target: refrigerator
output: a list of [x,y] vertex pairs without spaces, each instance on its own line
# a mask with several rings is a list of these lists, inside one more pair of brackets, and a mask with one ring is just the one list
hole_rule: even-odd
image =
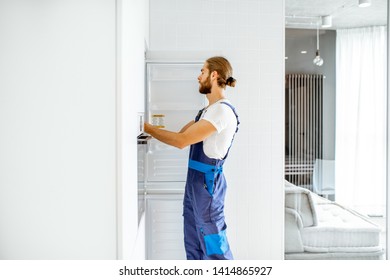
[[[167,145],[153,138],[149,138],[144,145],[143,167],[138,169],[142,171],[146,217],[146,259],[185,259],[183,239],[182,202],[187,171],[189,147],[180,149]],[[204,95],[199,93],[199,86],[197,78],[201,72],[204,62],[146,62],[146,70],[145,117],[146,121],[165,129],[178,132],[182,127],[195,118],[199,110],[206,106],[207,100]]]

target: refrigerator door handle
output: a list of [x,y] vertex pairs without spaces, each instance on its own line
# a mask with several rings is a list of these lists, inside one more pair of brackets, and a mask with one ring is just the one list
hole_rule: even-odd
[[148,144],[148,143],[151,138],[151,136],[143,134],[142,134],[138,136],[137,139],[137,144],[141,145],[145,145]]

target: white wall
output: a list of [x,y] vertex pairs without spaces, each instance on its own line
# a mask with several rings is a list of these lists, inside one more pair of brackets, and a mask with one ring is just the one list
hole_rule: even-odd
[[115,259],[117,254],[116,191],[116,0],[34,0],[1,1],[0,9],[0,173],[0,259]]
[[[389,204],[390,200],[390,175],[389,177],[390,171],[390,115],[389,111],[390,107],[390,98],[387,98],[387,156],[387,163],[386,184],[386,188],[387,198],[386,203],[387,207],[387,211],[386,218],[387,216],[386,225],[386,259],[388,260],[390,255],[389,254],[389,249],[390,241],[389,243],[390,233],[390,222],[389,224],[390,210]],[[387,92],[389,97],[390,87],[390,70],[389,72],[390,66],[390,29],[387,27]],[[387,22],[390,23],[390,5],[387,5]]]
[[118,131],[118,217],[119,224],[118,233],[118,257],[121,259],[129,259],[138,258],[145,255],[145,246],[139,243],[145,243],[144,238],[138,238],[144,230],[138,231],[138,212],[137,168],[137,152],[136,141],[138,124],[137,113],[144,111],[145,63],[144,57],[145,47],[145,40],[148,40],[148,0],[118,0],[118,7],[118,92],[117,109]]
[[185,1],[167,0],[150,0],[150,50],[155,53],[167,53],[172,57],[191,58],[204,60],[213,55],[225,55],[234,67],[234,76],[238,81],[236,89],[228,90],[228,97],[238,109],[241,125],[225,169],[229,187],[226,204],[226,217],[229,228],[228,233],[232,249],[236,259],[283,259],[284,196],[283,183],[284,147],[284,1],[255,0],[189,0]]
[[[147,18],[148,1],[112,0],[34,0],[0,1],[0,229],[0,259],[97,259],[134,258],[141,253],[134,250],[136,234],[136,214],[133,210],[136,193],[135,170],[129,169],[136,157],[135,145],[126,146],[136,133],[135,115],[143,105],[139,95],[143,90],[143,78],[139,68],[141,64],[141,33],[147,34],[148,24],[140,32],[142,13]],[[150,41],[151,49],[176,53],[189,52],[226,55],[232,61],[239,84],[230,97],[239,110],[242,124],[226,168],[229,185],[227,209],[231,243],[237,259],[280,259],[283,253],[283,89],[284,39],[283,1],[191,0],[183,1],[151,0]],[[133,36],[136,43],[128,48]]]

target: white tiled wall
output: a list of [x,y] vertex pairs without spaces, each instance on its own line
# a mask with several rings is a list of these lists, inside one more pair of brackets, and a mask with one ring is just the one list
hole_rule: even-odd
[[150,51],[158,53],[169,53],[171,57],[184,57],[204,60],[213,55],[223,55],[229,59],[234,69],[234,76],[238,82],[236,88],[227,90],[228,97],[238,109],[241,125],[229,158],[225,166],[225,171],[229,187],[226,204],[226,217],[229,228],[229,239],[236,259],[283,259],[283,227],[284,221],[283,212],[284,120],[284,0],[150,0]]

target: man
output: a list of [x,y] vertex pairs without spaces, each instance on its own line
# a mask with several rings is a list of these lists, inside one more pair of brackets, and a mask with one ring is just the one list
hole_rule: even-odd
[[232,75],[232,68],[228,60],[222,57],[212,57],[205,62],[198,78],[199,84],[199,92],[206,95],[208,102],[208,106],[201,110],[193,121],[184,126],[178,133],[160,129],[145,122],[144,131],[155,138],[167,144],[180,148],[190,145],[189,161],[186,185],[185,189],[183,214],[184,220],[184,239],[187,259],[233,259],[226,236],[226,226],[224,216],[224,202],[226,190],[226,181],[222,171],[222,167],[231,146],[234,136],[238,129],[239,120],[234,108],[226,98],[225,91],[226,85],[234,87],[236,82]]

